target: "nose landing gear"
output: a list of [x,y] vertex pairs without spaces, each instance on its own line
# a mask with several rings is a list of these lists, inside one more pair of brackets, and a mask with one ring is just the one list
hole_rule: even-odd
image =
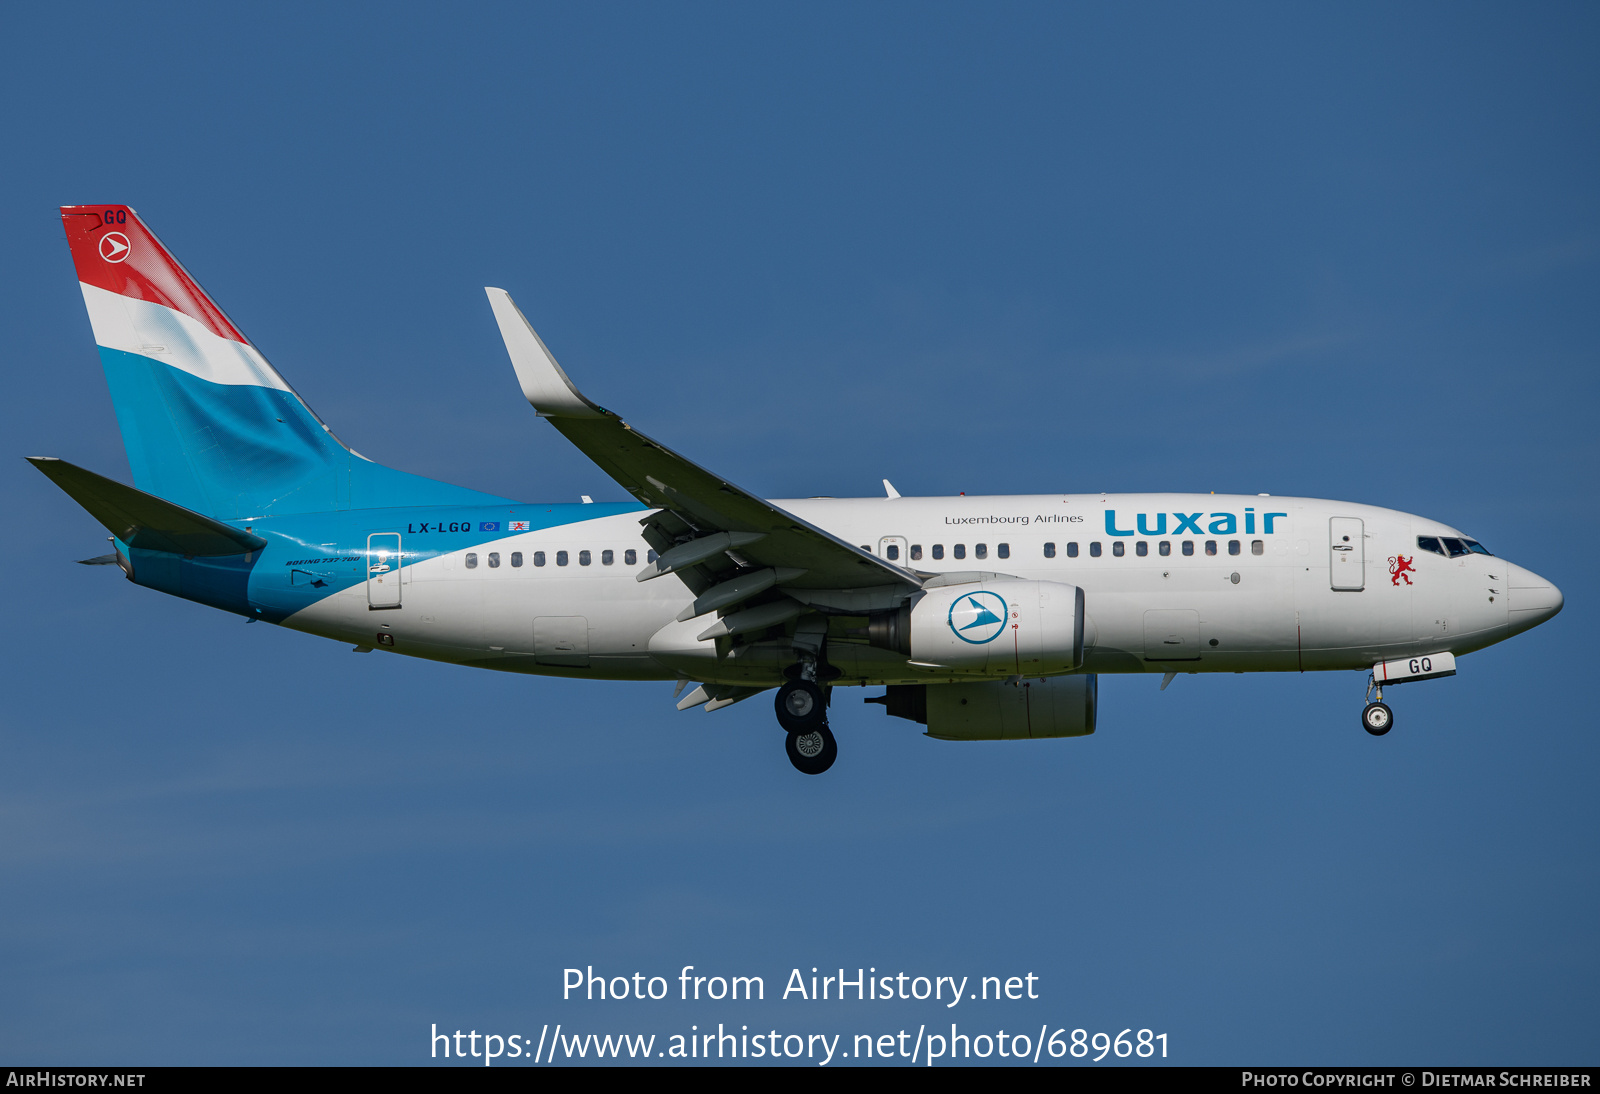
[[1362,712],[1362,723],[1365,730],[1373,736],[1382,736],[1388,733],[1393,726],[1393,714],[1390,708],[1383,702],[1382,689],[1376,682],[1375,677],[1369,676],[1367,695],[1367,703]]

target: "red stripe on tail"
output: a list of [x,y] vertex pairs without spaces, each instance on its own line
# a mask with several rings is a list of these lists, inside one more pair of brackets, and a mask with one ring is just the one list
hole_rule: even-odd
[[247,340],[142,222],[130,207],[119,205],[62,206],[61,213],[79,281],[120,295],[158,303],[191,317],[221,337],[247,344]]

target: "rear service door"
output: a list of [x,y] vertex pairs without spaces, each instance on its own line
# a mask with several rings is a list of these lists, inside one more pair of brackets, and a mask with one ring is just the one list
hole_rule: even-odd
[[367,548],[367,591],[370,610],[397,609],[401,607],[401,536],[397,533],[369,534]]
[[1330,587],[1337,591],[1360,591],[1364,589],[1364,522],[1358,518],[1332,517],[1330,521]]

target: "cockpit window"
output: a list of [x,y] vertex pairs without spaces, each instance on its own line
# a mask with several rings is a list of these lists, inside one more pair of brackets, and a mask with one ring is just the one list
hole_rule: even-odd
[[1450,557],[1459,557],[1470,553],[1462,540],[1454,538],[1441,537],[1441,542],[1447,550]]
[[1469,539],[1464,539],[1463,542],[1470,552],[1481,554],[1492,557],[1492,553],[1482,546],[1479,542]]
[[1445,556],[1446,552],[1441,544],[1438,537],[1428,536],[1417,536],[1417,546],[1421,550]]

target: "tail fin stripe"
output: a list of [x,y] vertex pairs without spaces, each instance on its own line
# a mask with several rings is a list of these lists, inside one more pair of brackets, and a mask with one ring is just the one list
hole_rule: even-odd
[[86,282],[80,284],[98,346],[144,356],[216,384],[267,387],[289,392],[289,386],[251,344],[220,336],[191,316],[158,303],[116,294]]
[[211,518],[243,518],[361,508],[502,504],[506,499],[408,474],[358,457],[337,439],[126,205],[62,207],[63,221],[137,489]]

